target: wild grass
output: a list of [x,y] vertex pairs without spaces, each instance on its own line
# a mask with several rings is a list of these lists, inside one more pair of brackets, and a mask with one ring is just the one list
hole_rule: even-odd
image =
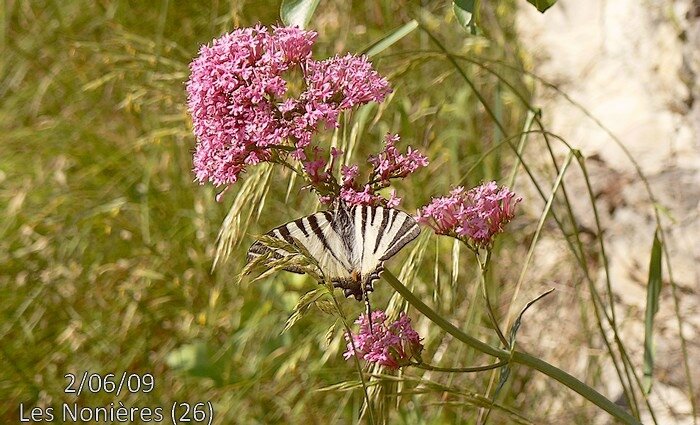
[[[214,188],[193,184],[191,157],[194,141],[185,108],[184,80],[200,45],[237,26],[277,23],[279,2],[106,2],[71,1],[42,4],[17,0],[5,2],[0,23],[0,124],[4,149],[0,159],[0,292],[2,299],[0,331],[0,421],[16,422],[19,406],[53,406],[77,400],[64,392],[67,373],[153,373],[156,389],[148,394],[85,394],[76,401],[89,407],[122,401],[128,406],[171,406],[173,401],[213,401],[217,423],[349,423],[370,418],[356,367],[341,358],[345,347],[342,323],[314,306],[284,329],[300,298],[317,287],[310,277],[280,273],[258,282],[237,284],[248,244],[274,226],[317,210],[317,200],[284,170],[258,168],[216,203]],[[319,34],[315,57],[362,51],[414,18],[421,26],[371,59],[390,80],[395,91],[383,105],[368,106],[345,117],[337,132],[324,132],[325,142],[340,144],[358,160],[376,151],[385,132],[399,132],[403,142],[422,149],[431,159],[431,167],[396,186],[408,212],[459,184],[470,186],[493,178],[533,196],[523,202],[523,213],[497,245],[489,296],[502,323],[511,323],[529,294],[541,292],[552,283],[528,271],[544,232],[568,250],[567,283],[555,285],[564,294],[543,304],[574,300],[580,311],[561,314],[582,323],[569,344],[603,354],[585,357],[580,378],[601,391],[602,374],[614,373],[631,412],[649,412],[641,385],[640,359],[631,359],[619,334],[610,281],[597,275],[605,266],[603,230],[597,221],[593,241],[583,238],[564,178],[575,167],[586,173],[584,157],[547,130],[531,100],[534,87],[552,88],[523,69],[523,53],[513,31],[514,7],[509,1],[482,8],[479,25],[485,36],[471,36],[455,22],[448,2],[419,6],[409,1],[322,2],[311,25]],[[518,367],[494,401],[497,374],[445,374],[408,368],[396,375],[374,368],[365,377],[374,423],[475,423],[489,413],[489,423],[586,423],[599,414],[588,402],[528,369]],[[424,234],[388,265],[411,290],[465,332],[494,345],[498,343],[488,323],[478,283],[478,265],[449,240]],[[394,314],[408,309],[425,341],[424,357],[437,366],[487,365],[489,358],[463,346],[419,315],[384,282],[379,281],[372,303]],[[350,321],[365,308],[361,303],[339,300]],[[555,363],[574,350],[550,353],[527,346]]]

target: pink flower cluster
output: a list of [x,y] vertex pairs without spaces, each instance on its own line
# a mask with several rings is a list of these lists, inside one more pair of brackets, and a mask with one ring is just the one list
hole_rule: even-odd
[[371,330],[367,315],[363,314],[354,322],[359,325],[360,329],[358,334],[345,335],[348,350],[343,354],[346,360],[353,356],[393,369],[410,364],[412,358],[420,362],[420,354],[423,348],[420,337],[416,331],[412,328],[409,317],[402,313],[397,321],[387,325],[387,316],[382,310],[372,311],[372,328]]
[[[366,58],[349,55],[315,62],[311,57],[311,50],[317,36],[315,32],[286,27],[269,29],[261,26],[241,28],[214,40],[210,46],[202,46],[198,57],[190,64],[191,74],[187,83],[188,107],[192,117],[197,144],[194,156],[194,169],[196,180],[202,183],[209,181],[217,186],[235,183],[248,166],[273,159],[273,154],[285,155],[291,150],[295,159],[302,160],[306,158],[306,149],[322,123],[326,126],[336,126],[341,111],[372,101],[381,101],[391,91],[388,82],[376,72]],[[297,96],[289,96],[286,78],[290,78],[294,69],[301,71],[304,91]]]
[[475,247],[490,247],[494,237],[503,231],[505,225],[513,219],[515,207],[522,199],[508,188],[503,186],[499,187],[496,183],[492,181],[465,191],[463,187],[457,187],[450,192],[450,196],[432,199],[431,203],[418,210],[417,220],[422,223],[430,225],[438,234],[448,235],[471,241]]
[[398,206],[401,200],[393,190],[388,200],[377,193],[378,191],[389,186],[391,179],[403,178],[429,164],[427,157],[409,147],[406,154],[401,154],[395,146],[400,139],[398,135],[386,134],[384,149],[377,155],[373,155],[368,158],[368,163],[373,166],[368,183],[359,183],[359,165],[341,165],[340,170],[340,184],[334,177],[335,160],[343,153],[335,148],[331,149],[331,160],[330,165],[319,156],[319,150],[315,148],[313,159],[303,162],[304,169],[312,184],[321,195],[322,202],[329,203],[335,198],[339,198],[348,204],[381,205],[392,208]]
[[427,166],[429,162],[426,156],[423,155],[409,146],[406,155],[402,154],[396,149],[395,144],[401,139],[398,135],[387,134],[385,138],[385,145],[384,150],[375,156],[371,156],[368,161],[374,167],[373,178],[383,184],[388,185],[389,180],[393,178],[402,178],[414,172],[419,168]]
[[400,139],[398,135],[389,133],[385,137],[385,144],[383,149],[379,154],[370,156],[367,162],[373,166],[368,184],[362,185],[358,184],[356,180],[358,173],[357,166],[347,167],[341,170],[342,178],[342,187],[340,191],[340,198],[350,204],[384,205],[390,208],[396,207],[402,199],[397,197],[393,190],[388,201],[375,193],[381,189],[388,187],[391,179],[403,178],[429,164],[427,157],[409,146],[406,154],[401,154],[395,146]]
[[301,96],[302,101],[316,107],[318,111],[323,111],[328,115],[323,118],[336,123],[338,112],[385,97],[390,91],[388,84],[372,67],[365,57],[358,57],[348,54],[343,57],[336,56],[320,62],[314,61],[309,62],[306,71],[306,83],[308,88]]

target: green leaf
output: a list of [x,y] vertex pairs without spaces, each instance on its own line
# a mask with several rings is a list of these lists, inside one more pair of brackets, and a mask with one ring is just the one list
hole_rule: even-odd
[[654,359],[653,334],[654,315],[659,311],[659,298],[662,285],[662,244],[658,237],[658,229],[655,233],[651,252],[647,290],[647,300],[645,318],[645,329],[643,377],[643,389],[647,394],[651,391]]
[[298,26],[301,28],[306,28],[314,12],[318,5],[320,0],[283,0],[280,9],[280,16],[283,23],[287,26]]
[[549,8],[555,4],[557,0],[528,0],[528,2],[534,5],[538,10],[539,11],[543,13]]
[[418,27],[418,23],[415,19],[393,31],[381,39],[369,46],[368,48],[364,49],[362,53],[370,57],[371,57],[380,53],[410,33]]
[[[537,297],[526,304],[519,314],[511,327],[509,345],[510,350],[514,350],[517,332],[521,324],[524,313],[535,303],[554,291],[554,287]],[[493,397],[495,402],[496,397],[505,384],[510,374],[510,365],[506,365],[500,368],[500,372],[499,381]]]
[[454,0],[453,5],[453,12],[457,20],[463,28],[468,30],[473,33],[475,32],[475,19],[474,12],[476,0]]

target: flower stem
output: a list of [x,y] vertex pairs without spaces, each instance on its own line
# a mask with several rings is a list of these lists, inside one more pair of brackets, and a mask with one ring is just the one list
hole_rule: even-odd
[[480,277],[483,294],[485,300],[487,313],[492,325],[504,347],[508,347],[510,345],[503,333],[497,321],[489,298],[486,279],[487,279],[487,272],[491,253],[490,248],[487,252],[486,258],[482,263],[478,250],[474,250],[475,255],[481,272]]
[[[354,358],[355,364],[360,378],[369,415],[369,422],[373,425],[376,423],[374,418],[372,406],[367,388],[368,388],[358,357],[355,354]],[[352,332],[348,323],[345,315],[340,304],[335,297],[332,284],[327,284],[328,290],[331,298],[337,311],[339,314],[347,335],[352,335]],[[352,346],[353,352],[357,352],[353,339],[350,337],[349,341]]]
[[508,364],[508,361],[503,360],[493,364],[489,365],[471,367],[455,368],[447,368],[435,366],[425,363],[413,363],[410,365],[421,369],[433,371],[444,372],[461,372],[465,373],[478,372],[490,370],[499,368]]
[[558,381],[609,413],[622,422],[629,425],[641,425],[641,422],[607,398],[592,388],[568,373],[540,359],[526,353],[515,350],[507,351],[494,347],[468,335],[449,322],[418,298],[389,271],[385,269],[382,275],[387,282],[408,302],[415,308],[444,330],[460,341],[479,351],[509,362],[522,364],[532,368]]
[[494,347],[468,335],[449,322],[420,300],[389,271],[385,269],[382,276],[401,296],[415,308],[444,330],[456,338],[471,347],[483,353],[502,359],[510,359],[510,354],[508,351]]

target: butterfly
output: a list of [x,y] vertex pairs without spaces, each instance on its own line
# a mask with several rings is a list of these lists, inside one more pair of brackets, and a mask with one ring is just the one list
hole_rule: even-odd
[[[332,282],[334,286],[342,289],[346,297],[354,296],[358,300],[367,299],[366,294],[373,291],[373,284],[383,270],[383,262],[390,258],[419,235],[420,229],[415,220],[408,214],[399,210],[380,206],[358,205],[348,205],[339,200],[334,209],[320,212],[288,222],[270,231],[265,235],[278,239],[298,248],[302,248],[312,256],[325,278]],[[258,240],[248,250],[248,262],[254,261],[258,256],[267,255],[270,260],[280,259],[293,254],[283,248],[267,246]],[[304,274],[304,269],[297,266],[285,266],[284,270]]]

